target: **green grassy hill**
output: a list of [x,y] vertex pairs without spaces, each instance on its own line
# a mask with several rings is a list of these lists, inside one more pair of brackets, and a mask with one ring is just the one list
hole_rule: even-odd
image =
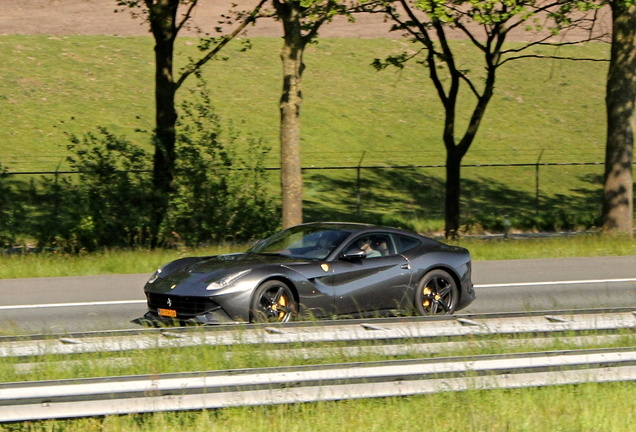
[[[153,126],[153,43],[150,37],[62,36],[0,36],[0,153],[0,163],[12,172],[65,170],[67,133],[79,134],[103,126],[147,147]],[[363,165],[444,165],[444,152],[440,137],[443,114],[436,93],[428,81],[426,68],[415,63],[403,70],[388,69],[379,73],[370,66],[372,60],[413,47],[404,41],[380,39],[324,39],[307,50],[302,116],[303,162],[304,167],[336,167],[357,166],[364,153]],[[500,69],[495,94],[477,139],[463,163],[468,164],[519,164],[541,162],[550,163],[603,162],[605,119],[604,106],[606,63],[529,59],[509,63]],[[227,59],[213,62],[204,70],[219,113],[245,134],[262,138],[273,148],[267,166],[277,167],[278,103],[281,88],[280,39],[255,38],[252,49],[243,53],[235,42],[224,53]],[[378,216],[394,213],[406,218],[440,219],[442,168],[413,170],[362,170],[362,210]],[[534,213],[535,168],[464,168],[465,214],[486,214],[496,218],[525,206],[524,214]],[[584,212],[596,212],[601,167],[542,167],[540,179],[541,207],[553,209],[559,205],[569,212],[571,205]],[[306,170],[307,218],[330,216],[345,219],[355,208],[356,174],[354,170]],[[607,58],[609,46],[604,43],[562,48],[538,48],[544,54]],[[469,43],[456,41],[457,53],[473,73],[479,73],[481,67]],[[180,65],[197,54],[194,39],[180,39],[178,53]],[[472,107],[472,99],[466,98],[466,114]]]

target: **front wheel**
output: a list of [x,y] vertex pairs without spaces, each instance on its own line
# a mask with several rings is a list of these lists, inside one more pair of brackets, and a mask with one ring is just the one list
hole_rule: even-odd
[[443,270],[434,270],[424,275],[419,284],[415,297],[415,306],[419,314],[424,316],[443,315],[450,315],[454,313],[457,305],[459,296],[457,285],[453,277],[447,272]]
[[252,298],[250,308],[250,322],[288,322],[294,318],[297,310],[297,306],[291,289],[284,283],[276,280],[272,280],[264,283],[257,288]]

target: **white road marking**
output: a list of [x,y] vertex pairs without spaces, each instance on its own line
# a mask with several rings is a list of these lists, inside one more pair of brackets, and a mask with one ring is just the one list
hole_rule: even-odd
[[[540,286],[568,285],[585,284],[631,283],[636,282],[636,278],[626,278],[622,279],[583,280],[557,281],[535,282],[506,283],[492,284],[477,284],[473,286],[477,289],[515,287]],[[0,310],[13,310],[28,309],[51,308],[71,307],[94,306],[110,306],[123,305],[146,304],[146,300],[129,300],[127,301],[112,301],[90,302],[60,303],[21,305],[16,305],[0,306]]]
[[131,300],[127,301],[113,301],[91,302],[60,303],[44,304],[18,305],[0,306],[0,310],[11,310],[26,309],[49,308],[69,307],[88,306],[109,306],[116,305],[139,304],[145,304],[147,300]]
[[537,286],[565,285],[588,284],[618,283],[623,283],[636,282],[636,278],[625,278],[623,279],[613,279],[591,280],[581,280],[559,281],[534,282],[516,283],[485,284],[477,284],[473,287],[477,289],[489,288],[512,287]]

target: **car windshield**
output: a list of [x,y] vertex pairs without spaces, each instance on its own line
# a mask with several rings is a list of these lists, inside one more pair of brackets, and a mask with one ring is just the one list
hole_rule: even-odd
[[247,253],[270,254],[277,254],[290,257],[316,259],[324,259],[334,250],[349,236],[351,232],[323,226],[298,226],[278,233],[260,242],[250,249]]

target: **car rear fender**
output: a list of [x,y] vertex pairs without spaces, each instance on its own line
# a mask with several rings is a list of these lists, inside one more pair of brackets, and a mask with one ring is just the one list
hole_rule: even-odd
[[432,271],[437,270],[442,270],[448,273],[453,279],[458,289],[459,299],[459,303],[461,303],[462,290],[461,288],[462,284],[460,276],[457,273],[452,267],[447,266],[443,264],[438,264],[431,267],[422,272],[418,275],[416,279],[414,279],[414,283],[419,284],[420,280],[427,274]]

